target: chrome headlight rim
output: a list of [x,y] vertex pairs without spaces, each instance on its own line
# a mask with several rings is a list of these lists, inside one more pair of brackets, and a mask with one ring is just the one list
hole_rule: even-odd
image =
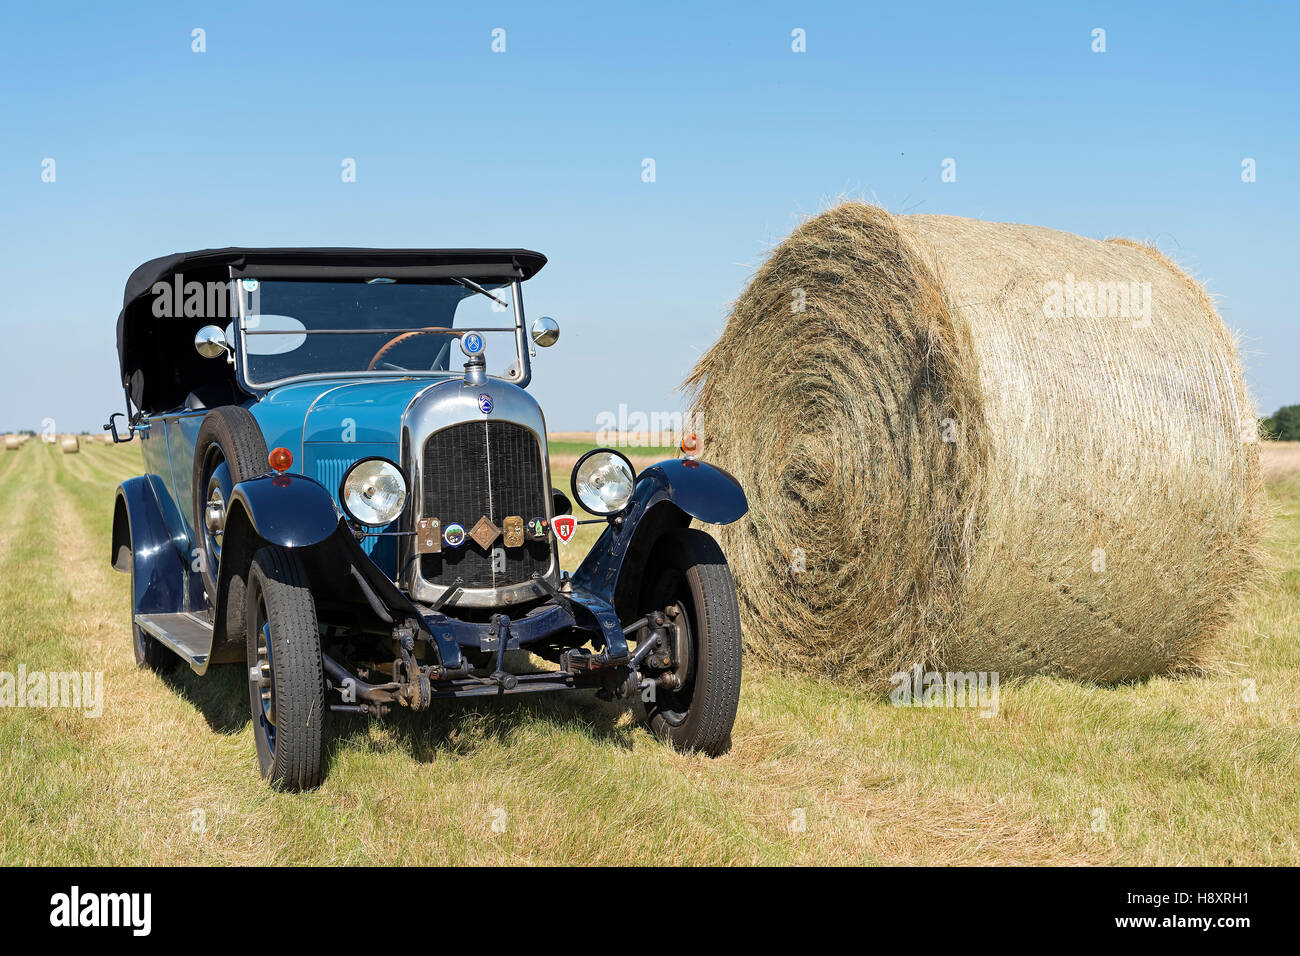
[[[590,513],[600,517],[611,518],[623,513],[628,509],[635,494],[636,478],[636,471],[628,457],[617,449],[606,447],[601,447],[590,450],[579,457],[571,472],[570,485],[574,502]],[[610,455],[622,461],[630,475],[631,491],[626,502],[616,510],[604,511],[592,508],[580,492],[578,486],[578,474],[586,461],[595,455]]]
[[[409,474],[398,464],[383,456],[368,456],[356,460],[345,470],[339,485],[337,496],[340,507],[350,522],[369,528],[378,528],[386,526],[397,520],[405,512],[410,496],[411,484]],[[348,481],[358,467],[371,462],[379,462],[392,468],[401,480],[403,489],[401,503],[392,516],[383,522],[368,522],[355,515],[348,505],[346,490]]]

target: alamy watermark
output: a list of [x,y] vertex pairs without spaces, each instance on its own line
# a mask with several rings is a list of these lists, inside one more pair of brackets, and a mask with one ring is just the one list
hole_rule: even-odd
[[1150,323],[1152,304],[1151,283],[1134,280],[1128,282],[1079,280],[1071,273],[1066,273],[1063,282],[1054,280],[1043,283],[1043,312],[1047,318],[1118,318],[1131,320],[1134,328],[1147,327]]
[[959,672],[923,671],[918,663],[909,671],[896,672],[890,679],[894,687],[890,695],[891,705],[899,707],[942,707],[980,709],[980,717],[991,718],[997,716],[999,704],[999,672]]
[[103,672],[63,672],[27,671],[25,664],[20,664],[16,672],[0,671],[0,708],[57,708],[80,709],[86,718],[99,718],[103,712]]
[[144,892],[82,892],[79,886],[73,885],[67,893],[57,893],[51,896],[49,922],[52,927],[61,928],[91,927],[96,928],[129,928],[136,937],[151,935],[152,893]]
[[656,447],[679,446],[684,439],[690,436],[699,436],[700,413],[631,411],[626,403],[621,403],[616,411],[600,411],[596,417],[596,444],[611,447]]
[[185,318],[234,319],[239,313],[238,297],[243,296],[244,313],[252,319],[261,313],[261,282],[251,277],[237,280],[186,281],[183,274],[178,272],[168,281],[158,281],[149,289],[153,297],[151,312],[156,318]]

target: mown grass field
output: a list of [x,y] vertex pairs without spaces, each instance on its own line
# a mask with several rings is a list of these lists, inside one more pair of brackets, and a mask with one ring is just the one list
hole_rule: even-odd
[[[1003,684],[997,717],[981,718],[976,710],[894,708],[834,684],[788,679],[748,665],[733,751],[721,759],[677,755],[644,732],[631,713],[588,697],[451,704],[384,722],[336,719],[328,738],[329,774],[319,791],[298,795],[269,792],[256,773],[243,672],[234,666],[201,680],[183,667],[167,680],[134,667],[128,629],[128,578],[108,567],[112,493],[117,481],[140,470],[138,449],[87,444],[76,456],[35,440],[0,460],[0,671],[103,671],[105,686],[102,717],[55,709],[0,709],[0,864],[454,864],[961,863],[1300,864],[1300,472],[1280,473],[1270,483],[1279,516],[1270,546],[1277,570],[1232,634],[1216,674],[1103,688],[1044,678]],[[564,566],[571,569],[596,535],[587,527],[564,552]]]

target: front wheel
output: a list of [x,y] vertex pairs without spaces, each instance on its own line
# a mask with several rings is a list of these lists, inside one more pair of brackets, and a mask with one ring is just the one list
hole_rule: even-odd
[[738,608],[734,584],[725,558],[713,537],[697,529],[684,528],[670,531],[657,543],[647,565],[642,607],[644,612],[662,611],[681,636],[681,654],[674,647],[670,667],[649,675],[656,683],[646,709],[652,731],[679,750],[717,756],[730,749],[732,729],[738,708],[742,671],[742,650]]
[[287,790],[309,790],[320,784],[323,759],[324,690],[320,642],[315,607],[305,572],[298,558],[284,548],[269,546],[257,550],[250,568],[247,592],[247,652],[252,719],[260,769],[264,779]]

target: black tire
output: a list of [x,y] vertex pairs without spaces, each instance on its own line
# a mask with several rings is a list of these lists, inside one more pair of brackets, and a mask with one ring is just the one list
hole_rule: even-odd
[[717,756],[730,750],[731,734],[738,707],[742,675],[742,649],[738,605],[733,581],[724,555],[712,537],[699,529],[682,528],[667,532],[657,543],[646,566],[643,611],[664,610],[675,602],[686,615],[693,654],[688,682],[680,689],[669,691],[657,688],[653,700],[647,703],[647,715],[652,732],[679,750]]
[[[250,701],[259,767],[263,777],[275,786],[294,791],[314,788],[320,784],[323,760],[323,721],[325,710],[322,662],[315,606],[301,562],[292,552],[277,546],[266,546],[257,551],[249,568],[246,624]],[[270,690],[269,709],[263,698],[263,690]],[[270,681],[265,687],[259,676]]]
[[[264,437],[256,421],[247,409],[232,405],[213,409],[204,416],[196,439],[192,483],[195,535],[202,557],[201,566],[204,588],[214,606],[218,595],[219,537],[209,532],[205,523],[206,504],[214,473],[223,461],[229,472],[231,485],[269,473],[268,454]],[[227,640],[237,645],[246,639],[244,627],[247,567],[232,568],[229,576],[225,619]]]
[[132,621],[133,647],[136,666],[141,669],[149,669],[160,674],[170,673],[179,662],[180,658],[155,638],[147,634],[136,624]]

